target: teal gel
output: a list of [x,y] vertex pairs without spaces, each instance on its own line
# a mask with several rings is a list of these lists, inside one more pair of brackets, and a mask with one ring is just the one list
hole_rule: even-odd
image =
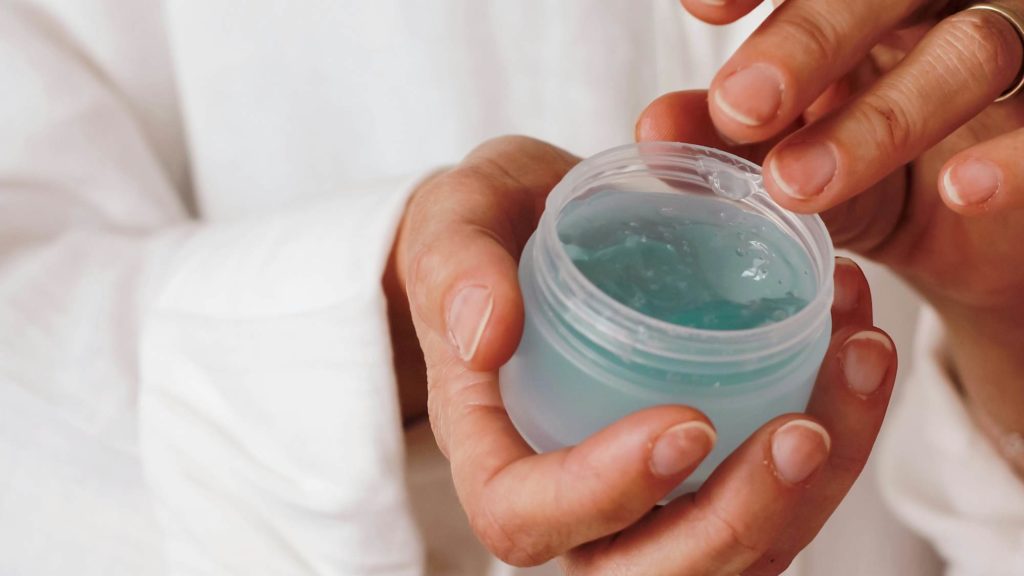
[[720,151],[678,143],[647,143],[616,148],[579,163],[551,193],[537,229],[524,248],[518,273],[526,311],[521,345],[499,374],[503,402],[517,430],[535,450],[543,452],[573,445],[632,412],[661,404],[686,404],[701,410],[712,420],[719,435],[715,449],[696,471],[669,495],[669,499],[699,487],[718,464],[760,426],[777,415],[804,410],[829,340],[833,261],[832,244],[819,217],[795,215],[776,206],[762,189],[759,167]]
[[766,218],[713,199],[670,193],[628,193],[605,190],[567,204],[558,223],[558,235],[571,259],[588,280],[617,301],[645,315],[676,324],[710,330],[736,330],[754,328],[783,320],[804,308],[816,289],[810,274],[812,263],[800,245]]

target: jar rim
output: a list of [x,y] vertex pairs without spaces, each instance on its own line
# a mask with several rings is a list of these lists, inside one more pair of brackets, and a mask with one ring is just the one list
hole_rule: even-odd
[[[789,212],[775,203],[764,190],[760,166],[730,153],[698,145],[673,142],[646,142],[619,146],[597,154],[575,166],[550,194],[537,229],[539,250],[543,250],[541,280],[549,297],[559,298],[576,322],[588,323],[588,336],[594,336],[597,343],[616,353],[642,362],[662,360],[725,363],[762,359],[799,346],[817,337],[829,316],[833,294],[834,251],[828,231],[820,217]],[[612,183],[616,177],[637,174],[659,178],[681,179],[706,188],[719,197],[744,204],[746,208],[768,218],[796,240],[807,253],[814,268],[816,290],[813,297],[801,310],[782,320],[754,328],[734,330],[712,330],[680,325],[646,315],[614,299],[589,280],[575,264],[558,235],[557,224],[563,208],[572,200],[601,182]],[[726,196],[707,181],[723,174],[740,178],[750,189],[742,196]],[[696,180],[694,173],[704,177],[703,182]],[[560,287],[553,286],[556,273]],[[686,341],[685,349],[678,346]]]

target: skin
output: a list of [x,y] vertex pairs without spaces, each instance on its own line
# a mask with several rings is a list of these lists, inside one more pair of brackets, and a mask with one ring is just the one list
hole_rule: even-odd
[[[919,0],[788,0],[742,45],[716,76],[708,92],[669,93],[652,103],[639,118],[637,136],[640,140],[676,140],[726,148],[765,165],[765,185],[775,200],[795,212],[821,212],[838,244],[887,265],[913,285],[938,311],[947,327],[951,368],[969,404],[1002,431],[1024,431],[1024,299],[1024,251],[1024,127],[1024,96],[993,105],[995,98],[1014,82],[1022,67],[1022,41],[1002,16],[980,11],[953,13],[950,3]],[[753,66],[767,66],[784,81],[777,112],[765,115],[765,93],[732,81],[733,103],[723,106],[723,91],[735,73]],[[721,25],[735,20],[760,3],[756,0],[729,0],[720,5],[684,0],[684,7],[699,18]],[[835,154],[836,172],[823,188],[812,182],[822,157],[809,153],[808,144],[823,144]],[[729,108],[746,113],[745,121],[758,113],[767,119],[759,123],[739,121]],[[980,165],[990,169],[991,181],[971,167]],[[1017,11],[1024,16],[1024,2],[1016,2]]]
[[[473,529],[489,551],[514,565],[535,565],[559,556],[568,574],[719,575],[779,573],[811,539],[847,492],[865,464],[886,411],[896,371],[896,355],[889,337],[872,325],[871,294],[860,268],[845,258],[837,262],[834,334],[806,414],[781,415],[755,432],[696,493],[656,509],[655,504],[694,469],[714,444],[706,433],[676,437],[674,458],[664,458],[661,441],[672,430],[707,430],[712,424],[700,412],[685,406],[661,406],[632,414],[574,447],[538,456],[515,431],[501,403],[496,370],[513,354],[522,332],[523,307],[516,276],[518,254],[538,221],[547,193],[579,159],[546,143],[522,137],[504,137],[483,144],[456,167],[426,180],[413,195],[402,220],[384,282],[392,309],[397,365],[425,367],[428,414],[439,446],[450,461],[456,490]],[[475,347],[451,339],[453,305],[466,286],[491,297]],[[424,385],[415,368],[399,371],[402,395],[414,399]],[[411,321],[417,337],[413,342],[406,321]],[[414,415],[416,401],[404,402]]]

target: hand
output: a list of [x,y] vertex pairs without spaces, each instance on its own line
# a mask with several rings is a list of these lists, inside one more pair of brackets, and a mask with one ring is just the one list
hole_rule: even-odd
[[437,441],[450,461],[458,496],[478,537],[496,556],[515,565],[535,565],[560,555],[569,574],[695,574],[779,573],[813,536],[842,499],[866,461],[886,409],[896,369],[896,358],[889,337],[872,326],[871,297],[862,272],[851,262],[841,258],[836,273],[835,333],[806,415],[785,415],[767,423],[730,456],[698,492],[655,510],[655,504],[697,467],[713,446],[706,417],[686,406],[662,406],[634,413],[574,447],[537,456],[518,435],[502,406],[496,371],[514,352],[522,332],[523,308],[517,281],[517,257],[539,218],[546,195],[578,160],[560,149],[527,138],[499,138],[476,149],[459,166],[424,183],[410,200],[394,249],[394,275],[406,289],[428,370],[430,419]]
[[[987,11],[968,11],[937,19],[951,3],[920,0],[789,0],[780,6],[721,69],[707,94],[688,92],[669,94],[652,103],[638,123],[639,139],[677,140],[727,148],[765,164],[765,187],[780,204],[797,212],[821,212],[837,243],[887,265],[916,287],[941,314],[948,329],[952,364],[969,398],[1004,431],[1024,431],[1024,387],[1018,386],[1024,365],[1024,233],[1024,95],[996,105],[991,102],[1013,83],[1022,65],[1021,40],[1003,16]],[[684,5],[697,16],[713,22],[732,21],[756,5],[759,0],[732,0],[720,6],[685,0]],[[1018,13],[1024,15],[1024,0],[1012,0]]]

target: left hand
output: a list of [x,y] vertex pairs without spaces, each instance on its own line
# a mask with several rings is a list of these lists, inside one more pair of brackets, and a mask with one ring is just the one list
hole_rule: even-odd
[[845,495],[866,462],[887,407],[896,370],[896,353],[888,336],[873,326],[871,294],[861,270],[847,259],[837,261],[832,321],[834,332],[805,415],[785,414],[765,424],[723,462],[697,492],[656,510],[654,505],[690,474],[713,447],[706,416],[685,405],[659,406],[633,413],[571,448],[536,455],[516,431],[502,405],[497,370],[519,346],[524,313],[516,262],[543,209],[545,197],[578,159],[552,145],[523,137],[504,137],[482,144],[459,165],[421,184],[413,193],[398,230],[385,281],[392,310],[405,306],[419,336],[427,368],[430,422],[439,445],[451,463],[454,485],[472,528],[491,552],[509,563],[532,566],[559,555],[569,574],[734,575],[754,565],[777,573],[812,538]]
[[[949,330],[951,360],[969,399],[1001,429],[1024,431],[1024,389],[1018,385],[1024,365],[1024,229],[1024,94],[998,104],[992,102],[1013,83],[1022,69],[1022,41],[1007,19],[993,12],[975,10],[950,13],[952,2],[928,0],[788,0],[744,43],[713,80],[709,94],[690,92],[667,94],[650,105],[637,124],[639,140],[680,140],[728,149],[765,165],[765,186],[778,203],[796,212],[821,212],[837,244],[884,263],[913,284],[939,312]],[[701,19],[721,23],[737,19],[761,0],[727,0],[723,3],[683,0],[683,4]],[[1024,18],[1024,0],[1006,0],[1007,4]]]

